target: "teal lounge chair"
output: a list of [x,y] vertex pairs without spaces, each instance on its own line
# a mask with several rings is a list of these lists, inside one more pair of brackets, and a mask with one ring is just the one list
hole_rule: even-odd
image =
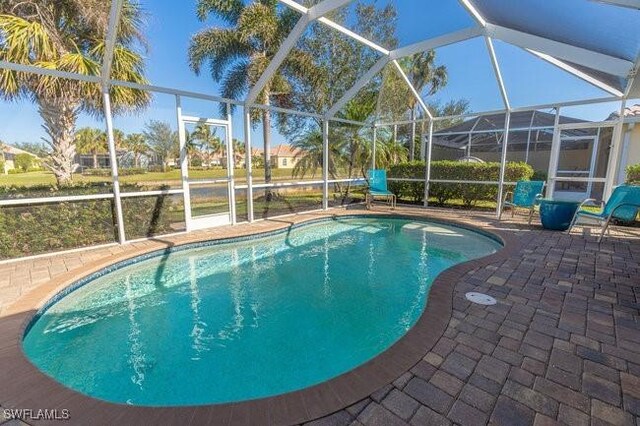
[[513,217],[517,208],[526,209],[529,213],[528,222],[530,225],[537,204],[539,199],[543,197],[542,193],[545,183],[544,181],[518,181],[514,190],[506,192],[503,201],[499,216],[500,221],[505,207],[511,208],[512,216]]
[[[570,233],[572,229],[580,218],[590,219],[602,228],[598,241],[600,242],[608,228],[612,219],[616,219],[625,222],[631,222],[635,220],[638,214],[640,207],[640,186],[626,185],[616,187],[606,203],[592,199],[588,199],[582,202],[579,209],[576,212],[567,233]],[[583,207],[595,205],[603,207],[600,213],[582,209]]]
[[366,195],[366,205],[367,209],[371,209],[371,204],[375,198],[384,198],[393,210],[396,206],[396,196],[387,189],[387,181],[386,170],[368,170],[369,184],[369,189]]

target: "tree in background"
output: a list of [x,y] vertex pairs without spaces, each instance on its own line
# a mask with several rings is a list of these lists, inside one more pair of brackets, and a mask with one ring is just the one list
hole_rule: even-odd
[[[40,143],[26,142],[19,142],[12,145],[17,148],[26,151],[35,155],[40,158],[45,158],[51,153],[46,145]],[[1,142],[0,145],[1,147]]]
[[232,139],[233,155],[233,168],[237,167],[244,157],[246,153],[246,147],[244,142],[234,138]]
[[216,130],[211,126],[200,123],[196,125],[195,130],[191,133],[189,138],[194,144],[197,150],[197,152],[202,158],[203,163],[206,167],[210,167],[213,160],[216,154],[220,154],[224,152],[224,147],[221,138],[216,135]]
[[[248,4],[241,0],[199,0],[197,4],[197,16],[203,22],[211,15],[220,19],[228,26],[208,28],[198,33],[192,37],[189,50],[189,60],[191,68],[196,74],[200,74],[202,67],[207,64],[214,81],[221,83],[223,97],[238,99],[256,83],[278,50],[282,42],[292,30],[299,17],[298,13],[288,8],[279,8],[277,0],[257,0]],[[306,52],[294,47],[279,69],[258,96],[257,102],[265,105],[278,104],[284,102],[291,90],[290,77],[313,74],[313,58]],[[251,118],[262,121],[264,142],[265,162],[265,182],[271,182],[271,165],[269,159],[271,144],[271,112],[266,109]],[[267,189],[265,196],[270,199],[271,193]]]
[[166,173],[170,160],[174,158],[177,151],[179,151],[179,139],[178,132],[171,129],[170,125],[167,123],[155,120],[150,120],[145,126],[145,130],[143,134],[151,150],[162,161],[162,171]]
[[[314,22],[298,43],[301,49],[314,59],[314,73],[291,78],[292,92],[287,99],[289,107],[297,110],[322,113],[335,104],[344,94],[379,58],[379,54],[361,43],[336,31],[331,30],[320,23]],[[379,10],[375,5],[367,5],[360,1],[355,3],[354,16],[354,30],[365,37],[391,49],[397,47],[397,40],[395,35],[396,25],[396,11],[392,3]],[[310,127],[321,127],[320,120],[315,120],[314,126],[309,126],[309,120],[302,116],[278,114],[279,131],[292,139]],[[372,104],[370,93],[381,77],[377,75],[370,84],[361,91],[362,97],[371,108],[370,114],[375,113],[375,100]],[[332,12],[328,17],[334,21],[345,25],[350,11],[345,7]],[[344,109],[337,115],[343,118]]]
[[[319,112],[326,111],[338,101],[344,94],[379,58],[377,52],[348,37],[331,30],[315,22],[300,42],[301,48],[315,58],[316,78],[295,79],[294,89],[290,98],[292,107],[299,110]],[[370,164],[371,138],[359,127],[332,123],[329,129],[329,174],[334,180],[341,171],[351,178],[356,170],[361,170],[365,164]],[[293,170],[294,175],[313,174],[322,167],[322,121],[301,116],[278,114],[280,131],[292,141],[291,145],[299,149],[296,166]],[[354,8],[355,30],[364,36],[390,49],[397,47],[396,31],[396,9],[390,4],[381,9],[358,2]],[[382,77],[377,75],[367,86],[338,113],[339,117],[351,120],[372,121],[376,112],[377,91]],[[329,17],[336,22],[344,24],[350,11],[344,8],[333,12]],[[336,190],[341,191],[340,186],[336,184]],[[350,191],[347,184],[345,195]]]
[[76,131],[74,140],[77,153],[85,155],[92,155],[93,161],[93,168],[96,169],[100,167],[98,159],[98,155],[108,153],[107,142],[107,138],[105,132],[99,130],[94,128],[85,127]]
[[37,158],[30,154],[24,153],[19,154],[15,155],[14,160],[14,167],[18,170],[25,172],[29,171],[29,170],[38,165]]
[[[447,71],[446,67],[442,65],[436,66],[435,62],[436,54],[434,50],[428,50],[430,51],[418,53],[409,57],[402,58],[399,62],[416,91],[422,95],[429,97],[433,95],[440,89],[446,85],[448,80]],[[414,161],[416,136],[416,109],[418,106],[418,102],[414,95],[408,98],[411,121],[413,121],[410,139],[409,154],[410,161]]]
[[[111,2],[96,0],[1,0],[0,5],[0,60],[99,77],[105,49],[105,43]],[[82,111],[96,116],[103,114],[101,89],[98,84],[3,69],[0,73],[0,96],[8,100],[29,99],[37,104],[47,136],[46,142],[51,148],[51,153],[47,160],[47,165],[53,172],[59,185],[70,184],[75,167],[74,158],[76,149],[74,143],[76,120]],[[111,78],[145,84],[143,59],[137,49],[145,44],[141,34],[142,16],[140,5],[133,0],[124,0],[120,19],[117,30],[117,38],[112,63]],[[138,109],[148,105],[150,98],[146,92],[124,87],[111,88],[112,113]]]
[[149,153],[150,149],[146,139],[145,135],[141,133],[135,133],[125,136],[123,145],[126,149],[133,154],[134,158],[134,167],[137,168],[140,166],[140,157]]
[[440,120],[434,122],[434,132],[438,130],[445,129],[459,124],[465,120],[459,116],[470,112],[470,105],[468,100],[464,99],[459,100],[453,100],[443,104],[437,102],[433,102],[428,105],[429,108],[435,116],[446,117],[452,116],[454,118],[451,118]]

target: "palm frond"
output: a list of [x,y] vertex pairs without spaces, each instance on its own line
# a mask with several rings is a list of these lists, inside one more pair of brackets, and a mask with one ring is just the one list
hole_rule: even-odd
[[209,62],[213,79],[219,81],[227,66],[235,60],[241,58],[248,56],[251,48],[248,44],[241,40],[237,31],[230,29],[212,28],[200,32],[193,36],[190,43],[188,54],[190,67],[196,74],[200,73],[203,64]]
[[43,61],[52,60],[55,56],[55,49],[52,41],[45,27],[38,22],[27,20],[17,16],[2,14],[0,17],[0,35],[2,35],[3,44],[2,49],[5,60],[22,64],[31,64],[34,58]]
[[[222,97],[233,99],[238,99],[247,91],[249,83],[248,78],[249,61],[238,61],[228,72],[222,82]],[[221,114],[226,114],[226,106],[221,103],[220,109]],[[231,105],[232,111],[236,106]]]
[[267,49],[270,46],[276,46],[278,43],[278,17],[275,11],[275,7],[271,7],[260,3],[253,3],[245,8],[238,21],[237,30],[241,41],[248,43],[252,42],[258,44],[257,48]]
[[229,24],[234,25],[236,24],[244,8],[244,4],[242,0],[199,0],[197,4],[196,11],[198,17],[200,21],[205,21],[207,17],[211,14],[218,16]]

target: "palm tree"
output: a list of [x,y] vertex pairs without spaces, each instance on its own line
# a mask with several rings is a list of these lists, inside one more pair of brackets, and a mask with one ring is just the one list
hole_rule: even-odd
[[[407,74],[412,84],[418,93],[422,94],[426,87],[429,87],[425,96],[431,96],[447,84],[448,79],[446,66],[435,66],[436,55],[434,49],[429,51],[418,53],[411,57],[401,58],[400,63],[403,69]],[[417,99],[411,95],[409,102],[412,124],[411,136],[409,150],[409,158],[413,162],[415,152],[416,124],[414,121],[416,117]]]
[[95,169],[99,168],[98,155],[103,154],[107,152],[107,139],[105,133],[95,128],[85,127],[76,131],[74,139],[76,150],[79,154],[92,155],[93,159],[93,168]]
[[[110,2],[94,0],[40,0],[36,1],[4,0],[0,2],[0,60],[92,76],[99,76],[105,50],[106,31],[108,26]],[[59,185],[71,183],[74,168],[75,145],[74,139],[77,117],[83,111],[97,116],[103,113],[101,88],[98,84],[3,69],[0,73],[0,97],[8,100],[31,99],[37,104],[52,152],[48,160],[48,166],[53,172]],[[143,73],[143,59],[135,48],[145,44],[141,34],[141,10],[136,0],[124,0],[118,28],[112,64],[111,78],[138,83],[146,83]],[[110,90],[113,113],[142,108],[149,103],[150,97],[146,92],[123,87],[114,87]]]
[[246,152],[246,148],[244,142],[234,138],[233,140],[232,138],[233,156],[233,167],[235,168],[238,163],[241,162],[242,158],[244,158]]
[[[257,82],[278,50],[281,43],[289,34],[299,17],[298,13],[287,8],[279,8],[277,0],[257,0],[248,4],[241,0],[199,0],[197,6],[198,18],[204,22],[211,14],[226,23],[229,27],[215,27],[204,30],[193,36],[189,50],[190,66],[197,75],[206,63],[214,81],[222,83],[222,96],[237,99]],[[282,102],[291,89],[288,77],[293,76],[301,77],[313,75],[314,63],[313,58],[299,49],[293,48],[278,70],[259,95],[258,102],[269,106],[273,101]],[[265,182],[271,182],[270,146],[271,142],[271,113],[266,109],[251,117],[256,121],[261,118],[263,128],[265,161],[264,162]],[[271,193],[264,194],[269,198]]]
[[203,159],[207,166],[210,166],[212,160],[215,155],[223,152],[224,148],[221,139],[216,134],[215,128],[213,131],[211,126],[200,123],[196,125],[195,130],[191,133],[190,138],[197,147],[200,153],[204,157]]
[[128,151],[134,154],[134,167],[138,169],[140,162],[140,156],[148,153],[150,149],[144,134],[140,133],[134,133],[127,136],[124,141],[124,145]]

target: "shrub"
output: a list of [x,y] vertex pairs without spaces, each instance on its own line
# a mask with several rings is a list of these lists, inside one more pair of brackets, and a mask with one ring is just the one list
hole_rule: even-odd
[[[431,165],[431,178],[435,180],[490,181],[498,181],[500,174],[500,163],[472,163],[453,161],[433,161]],[[498,194],[498,185],[484,184],[454,183],[434,183],[430,184],[429,192],[431,196],[436,198],[438,204],[442,205],[452,199],[461,199],[466,207],[474,206],[478,201],[495,201]],[[418,202],[422,200],[424,195],[424,182],[401,182],[389,181],[389,189],[395,193],[398,198],[407,199],[413,202]],[[389,173],[389,177],[400,178],[425,179],[425,163],[421,160],[392,166]],[[510,162],[506,164],[505,175],[505,181],[529,180],[533,175],[533,169],[528,164],[521,162]]]
[[[111,177],[111,168],[99,168],[97,169],[86,169],[81,173],[86,176],[92,176]],[[143,174],[147,173],[147,169],[143,168],[123,168],[118,170],[119,176],[126,176]]]
[[[0,208],[0,258],[9,258],[117,241],[117,232],[115,224],[114,201],[110,199],[40,204],[11,207],[7,206]],[[173,232],[172,223],[184,220],[182,216],[183,205],[178,201],[181,197],[160,195],[156,196],[134,197],[123,199],[123,210],[127,235],[128,239]],[[110,193],[111,185],[107,183],[82,183],[63,187],[44,185],[29,187],[0,187],[0,198],[19,198]],[[122,191],[140,191],[140,187],[134,184],[121,184]]]
[[0,157],[0,174],[4,174],[5,172],[5,162],[4,158]]
[[27,172],[31,167],[37,167],[38,163],[37,159],[29,154],[24,153],[18,154],[14,157],[14,164],[15,168],[23,172]]
[[532,177],[531,178],[532,181],[547,181],[548,175],[549,174],[545,171],[541,170],[535,170]]
[[627,183],[633,183],[640,184],[640,164],[634,164],[636,165],[631,165],[626,168],[626,175],[627,175],[626,179]]

